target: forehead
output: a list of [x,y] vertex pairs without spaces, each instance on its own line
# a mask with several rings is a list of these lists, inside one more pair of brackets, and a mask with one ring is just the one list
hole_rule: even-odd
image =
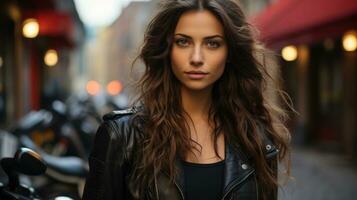
[[204,10],[202,11],[188,11],[182,14],[180,17],[175,29],[175,34],[180,33],[182,33],[191,36],[201,36],[203,37],[211,35],[219,35],[223,36],[224,35],[224,31],[223,27],[221,23],[210,11]]

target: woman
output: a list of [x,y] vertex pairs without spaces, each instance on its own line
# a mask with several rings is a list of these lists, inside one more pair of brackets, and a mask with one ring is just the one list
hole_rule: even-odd
[[165,0],[161,9],[148,26],[143,45],[139,56],[144,62],[146,69],[139,83],[140,95],[138,102],[142,105],[127,110],[115,111],[104,116],[105,121],[100,127],[97,133],[93,150],[89,159],[90,171],[86,184],[83,199],[236,199],[242,200],[261,199],[277,199],[277,161],[282,160],[288,151],[289,133],[280,120],[284,114],[277,106],[268,103],[263,93],[266,87],[268,75],[264,63],[259,62],[256,56],[258,50],[249,26],[239,6],[232,0]]

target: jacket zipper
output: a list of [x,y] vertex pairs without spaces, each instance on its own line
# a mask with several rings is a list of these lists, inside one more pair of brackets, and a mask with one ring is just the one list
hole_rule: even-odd
[[221,199],[222,200],[224,200],[229,193],[237,186],[247,179],[254,171],[255,170],[251,170],[251,172],[250,172],[239,181],[230,187],[229,189],[224,195]]

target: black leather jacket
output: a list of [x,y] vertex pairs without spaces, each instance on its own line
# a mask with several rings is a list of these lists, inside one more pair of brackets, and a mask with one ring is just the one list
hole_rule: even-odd
[[[138,133],[130,125],[131,116],[135,109],[127,109],[129,110],[114,111],[104,116],[104,121],[97,131],[93,149],[89,159],[90,172],[87,178],[83,196],[83,200],[103,200],[126,199],[133,199],[128,188],[130,184],[128,177],[131,153],[137,139]],[[250,164],[245,154],[241,150],[225,144],[225,155],[224,184],[222,200],[231,200],[235,199],[244,200],[255,200],[260,199],[259,185],[257,183],[256,175],[254,167]],[[185,199],[183,190],[185,189],[182,169],[181,173],[176,176],[174,183],[170,183],[168,176],[162,173],[155,180],[154,192],[151,193],[149,199],[172,200]],[[266,158],[271,160],[275,163],[278,150],[265,136],[263,140],[266,146]],[[270,200],[277,199],[276,193],[271,195]],[[181,163],[177,160],[176,167],[181,169]],[[274,170],[276,170],[276,165],[274,165]]]

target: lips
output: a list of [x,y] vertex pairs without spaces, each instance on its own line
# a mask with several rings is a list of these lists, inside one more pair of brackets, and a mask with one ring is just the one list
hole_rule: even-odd
[[209,74],[207,72],[199,71],[189,71],[184,73],[191,79],[201,79],[205,77],[205,76]]

